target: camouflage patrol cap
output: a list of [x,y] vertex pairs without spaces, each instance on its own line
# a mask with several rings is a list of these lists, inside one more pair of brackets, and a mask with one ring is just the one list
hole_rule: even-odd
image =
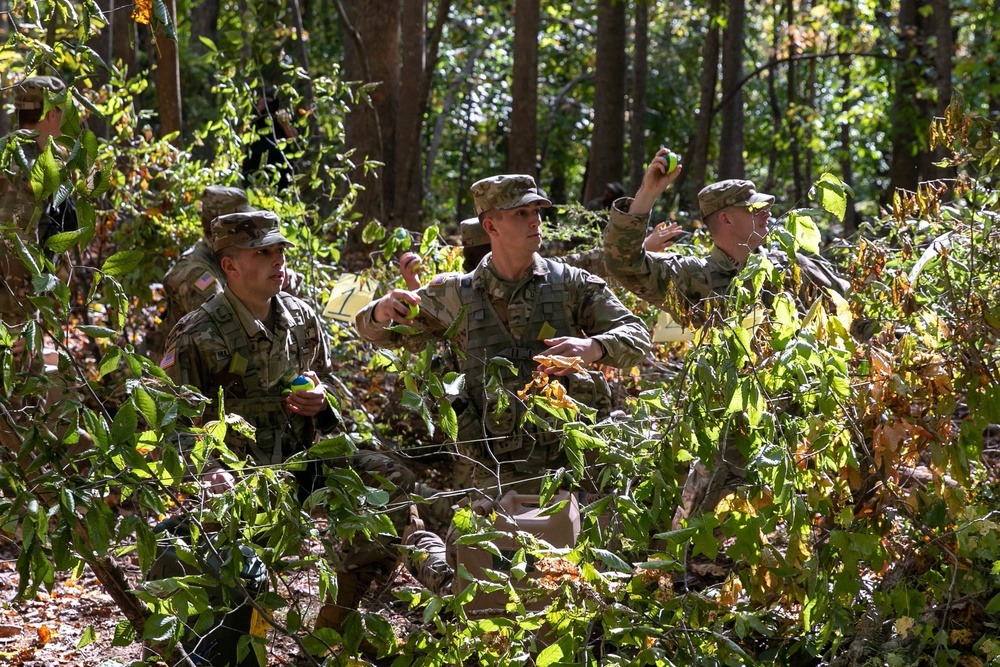
[[208,224],[217,217],[233,213],[254,211],[253,207],[249,206],[246,192],[240,188],[214,185],[205,188],[200,198],[202,206],[201,218],[203,223]]
[[497,175],[477,181],[470,189],[475,201],[475,211],[478,216],[492,208],[506,210],[518,208],[534,202],[541,202],[543,207],[551,207],[551,202],[544,196],[540,194],[533,177],[526,175]]
[[491,241],[488,235],[483,228],[479,218],[470,218],[460,222],[460,229],[463,247],[472,247],[484,245],[489,245]]
[[66,90],[66,86],[59,78],[52,76],[36,76],[27,78],[14,87],[13,102],[16,110],[35,110],[44,108],[45,95],[47,91],[51,95],[57,95]]
[[704,187],[698,194],[698,203],[704,219],[716,212],[731,206],[749,207],[756,204],[760,208],[768,208],[776,201],[774,196],[756,192],[755,185],[751,180],[728,179]]
[[260,248],[283,243],[294,248],[292,243],[281,234],[278,216],[271,212],[255,210],[255,211],[233,213],[217,217],[212,224],[212,241],[213,251],[217,252],[226,248]]

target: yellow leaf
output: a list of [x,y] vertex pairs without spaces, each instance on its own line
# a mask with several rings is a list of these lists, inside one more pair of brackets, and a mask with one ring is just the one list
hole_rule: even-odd
[[131,18],[137,23],[148,25],[150,24],[152,13],[152,0],[135,0]]
[[38,628],[37,634],[38,638],[38,642],[40,645],[44,645],[48,643],[52,638],[52,631],[47,625],[43,625]]
[[895,621],[895,627],[902,639],[906,639],[910,629],[912,628],[915,622],[913,618],[909,617],[901,617]]

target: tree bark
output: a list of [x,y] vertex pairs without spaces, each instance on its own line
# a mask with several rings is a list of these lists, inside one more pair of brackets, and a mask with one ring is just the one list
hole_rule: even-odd
[[624,106],[626,87],[627,60],[625,51],[626,7],[624,0],[598,0],[598,15],[594,104],[594,127],[587,177],[583,199],[584,203],[601,196],[607,183],[620,182],[624,172]]
[[392,170],[384,167],[369,168],[365,162],[372,159],[392,166],[395,155],[395,123],[399,100],[400,54],[399,50],[400,8],[399,0],[372,0],[365,2],[351,0],[343,4],[342,26],[345,32],[344,65],[344,79],[375,85],[368,95],[370,102],[362,98],[351,104],[345,120],[345,144],[355,152],[352,160],[355,166],[350,173],[351,180],[364,188],[358,195],[353,209],[359,216],[359,223],[352,231],[348,240],[348,250],[356,250],[362,247],[361,232],[366,224],[373,220],[385,221],[385,211],[391,212],[395,181]]
[[[636,192],[644,175],[647,160],[651,157],[646,145],[647,121],[647,92],[649,35],[648,30],[648,7],[647,0],[635,0],[634,40],[632,76],[631,110],[629,132],[629,185],[627,192]],[[677,147],[674,151],[680,153],[681,149]]]
[[[156,28],[155,44],[157,64],[156,83],[162,137],[176,132],[177,136],[171,142],[176,146],[183,145],[182,128],[182,108],[179,65],[179,56],[176,41],[168,37],[165,27],[161,25]],[[165,0],[168,15],[176,31],[176,0]]]
[[798,70],[795,58],[799,50],[796,40],[796,32],[790,28],[796,25],[794,0],[786,0],[785,7],[785,23],[789,27],[788,38],[788,54],[786,88],[789,144],[792,169],[793,200],[799,201],[804,191],[804,181],[802,171],[800,136],[801,128],[798,105]]
[[111,0],[109,6],[111,10],[112,47],[113,61],[120,62],[124,75],[136,74],[137,66],[135,46],[136,40],[136,25],[129,15],[133,3],[123,0]]
[[[931,14],[923,18],[926,34],[934,37],[935,48],[933,54],[934,69],[927,71],[927,75],[931,80],[936,92],[935,116],[944,117],[953,95],[952,78],[953,36],[952,31],[951,8],[948,0],[930,0]],[[933,164],[949,156],[949,151],[942,146],[932,152],[928,151],[924,153],[922,176],[928,180],[948,179],[954,176],[954,169],[938,167]]]
[[521,173],[537,177],[538,173],[537,161],[538,91],[538,36],[540,20],[540,0],[516,0],[514,22],[514,41],[512,87],[512,102],[509,149],[507,170],[511,173]]
[[[97,0],[97,5],[101,11],[103,18],[108,24],[87,41],[87,46],[94,50],[107,64],[113,64],[113,31],[111,21],[111,10],[113,6],[112,0]],[[95,114],[88,121],[87,125],[97,136],[106,139],[108,138],[109,130],[107,119],[99,117]],[[94,88],[99,88],[107,84],[110,79],[110,73],[102,69],[95,69],[92,78]],[[0,135],[5,134],[2,130],[3,121],[0,119]],[[89,7],[83,7],[80,11],[89,11]],[[2,3],[0,3],[0,10],[2,10]],[[5,117],[6,113],[0,115]]]
[[218,20],[220,12],[220,5],[219,0],[201,0],[193,4],[190,10],[190,47],[193,53],[200,55],[205,54],[208,49],[199,38],[204,37],[217,44],[218,39]]
[[745,177],[743,123],[744,123],[743,96],[739,86],[742,76],[745,12],[744,0],[728,0],[728,19],[723,37],[722,52],[722,95],[730,100],[721,110],[722,116],[720,139],[719,179],[740,178]]
[[900,45],[898,55],[901,61],[896,74],[892,108],[891,151],[889,190],[886,194],[886,200],[891,201],[894,192],[900,188],[911,191],[916,191],[919,178],[919,148],[917,144],[917,124],[920,114],[917,99],[918,80],[922,75],[919,59],[918,0],[901,0],[898,18],[898,25]]
[[[702,53],[702,68],[698,112],[694,140],[684,161],[690,166],[683,171],[678,179],[689,185],[689,189],[685,188],[685,200],[689,202],[692,210],[698,210],[697,194],[705,185],[712,124],[718,77],[718,69],[720,49],[720,33],[719,20],[721,12],[721,0],[711,0],[708,23]],[[681,183],[674,183],[678,190],[682,188]]]
[[[853,141],[851,137],[850,112],[854,105],[854,92],[851,79],[851,56],[844,55],[839,58],[841,78],[841,119],[839,137],[838,161],[841,169],[841,177],[844,183],[853,188],[854,183],[852,154]],[[842,31],[838,41],[845,42],[849,41],[844,36],[852,34],[854,22],[854,9],[852,3],[846,3],[839,16],[839,21]],[[848,236],[857,231],[858,223],[854,197],[849,197],[843,224],[844,228],[844,235]],[[840,48],[844,52],[848,49]]]

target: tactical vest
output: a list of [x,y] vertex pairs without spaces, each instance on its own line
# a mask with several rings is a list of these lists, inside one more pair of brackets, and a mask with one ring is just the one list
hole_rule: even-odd
[[[214,297],[200,306],[211,318],[220,331],[231,359],[238,355],[247,360],[246,369],[240,377],[228,371],[212,379],[212,384],[224,387],[224,407],[226,412],[238,414],[256,428],[255,442],[241,436],[227,435],[227,443],[239,453],[241,449],[250,452],[258,464],[277,464],[311,444],[315,434],[315,428],[311,418],[293,414],[286,408],[284,396],[271,394],[262,386],[259,369],[253,363],[257,349],[256,342],[249,340],[241,323],[225,299]],[[307,369],[309,361],[305,315],[297,300],[287,294],[280,293],[276,296],[291,316],[293,324],[290,329],[295,341],[294,358],[298,369]],[[217,395],[212,395],[206,414],[215,416],[219,409]]]
[[[487,439],[491,453],[500,460],[526,460],[525,466],[531,466],[530,451],[539,435],[531,425],[520,427],[525,408],[516,397],[510,396],[510,408],[500,416],[496,416],[496,398],[487,393],[487,373],[490,359],[501,357],[512,362],[517,370],[516,376],[505,369],[498,369],[504,387],[513,393],[521,389],[532,379],[532,372],[538,365],[532,358],[548,349],[542,339],[542,328],[548,325],[545,338],[581,335],[566,296],[565,281],[565,264],[545,258],[549,270],[547,274],[535,276],[531,284],[524,289],[534,290],[530,314],[521,338],[516,340],[493,306],[485,290],[473,287],[473,273],[462,276],[459,283],[462,304],[468,307],[466,318],[467,348],[463,369],[470,416],[460,421],[465,428],[460,436],[463,440]],[[594,407],[603,407],[603,398],[610,406],[610,392],[602,374],[591,372],[585,376],[577,375],[550,379],[564,383],[571,396]],[[557,457],[558,451],[550,451],[543,457],[552,460]]]

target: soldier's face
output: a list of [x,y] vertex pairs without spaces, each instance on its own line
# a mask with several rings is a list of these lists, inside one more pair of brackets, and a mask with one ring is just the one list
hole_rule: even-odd
[[769,208],[754,210],[744,206],[735,206],[724,209],[731,223],[730,230],[733,239],[738,245],[747,247],[751,252],[762,244],[768,232],[768,222],[771,216]]
[[541,225],[540,211],[542,207],[537,203],[532,203],[518,208],[506,210],[496,210],[491,217],[497,238],[491,237],[494,252],[500,243],[508,251],[529,256],[538,250],[541,244],[540,223]]
[[285,280],[285,247],[282,243],[259,248],[240,249],[238,254],[233,257],[234,271],[226,277],[231,282],[237,283],[243,292],[250,293],[259,298],[269,298],[275,296],[281,289]]

